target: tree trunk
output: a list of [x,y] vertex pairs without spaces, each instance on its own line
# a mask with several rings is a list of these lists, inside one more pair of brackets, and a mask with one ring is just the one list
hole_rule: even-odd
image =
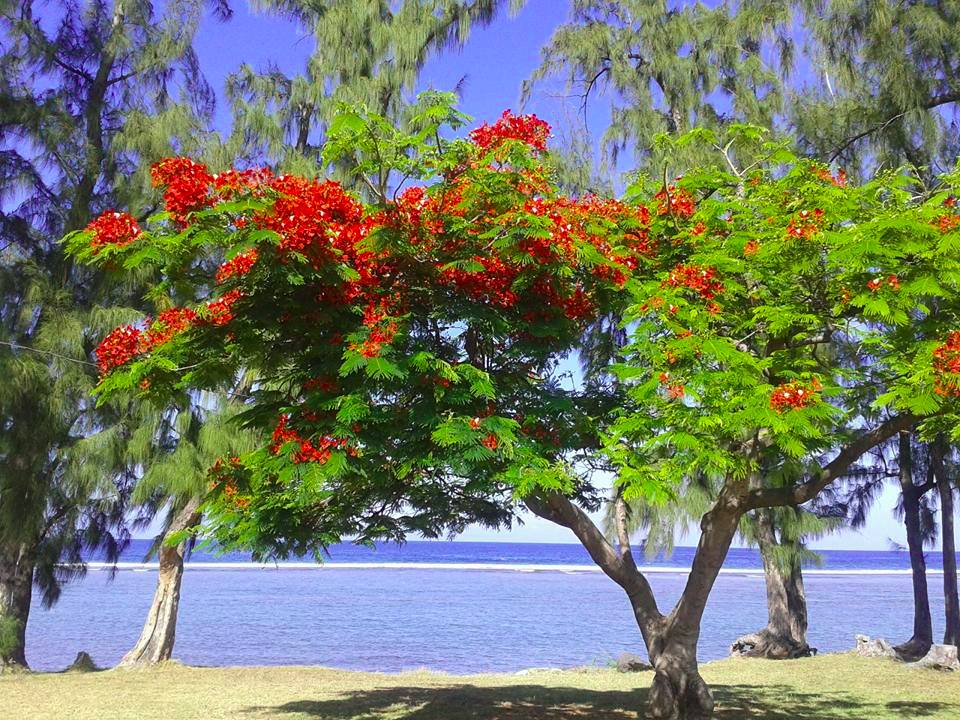
[[0,545],[0,669],[16,666],[24,668],[28,667],[25,654],[25,634],[31,606],[34,564],[26,545]]
[[648,653],[655,672],[648,703],[648,716],[657,720],[704,720],[713,716],[714,700],[711,691],[699,673],[697,657],[697,644],[699,636],[699,626],[692,627],[677,622],[672,614],[662,620],[661,626],[649,634]]
[[903,506],[908,548],[911,562],[914,606],[914,626],[912,638],[905,643],[894,648],[902,659],[910,661],[919,659],[925,655],[932,644],[932,620],[930,611],[920,514],[921,490],[914,484],[913,477],[911,437],[909,432],[901,432],[899,438],[899,477],[903,499]]
[[[154,664],[171,659],[174,646],[186,543],[182,542],[175,546],[161,545],[159,552],[159,569],[157,586],[150,609],[139,639],[134,647],[120,660],[119,667],[134,667]],[[185,507],[177,513],[167,531],[170,534],[194,527],[200,520],[198,499],[191,499]]]
[[[807,609],[801,568],[796,547],[788,548],[788,558],[778,557],[777,548],[791,541],[778,542],[771,510],[761,510],[756,513],[756,533],[764,568],[768,613],[768,625],[758,632],[746,635],[737,639],[731,648],[731,654],[749,657],[760,657],[768,659],[789,659],[809,656],[813,653],[806,640],[807,624]],[[783,567],[786,560],[788,567]]]
[[946,474],[944,463],[946,448],[944,440],[938,437],[933,449],[933,462],[940,501],[941,515],[941,541],[943,557],[945,614],[946,625],[943,643],[947,645],[960,645],[960,602],[958,602],[958,584],[954,521],[954,508],[952,484]]

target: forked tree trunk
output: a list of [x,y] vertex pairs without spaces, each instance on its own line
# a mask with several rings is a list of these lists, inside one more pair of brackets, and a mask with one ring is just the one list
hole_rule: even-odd
[[914,607],[914,622],[913,635],[907,642],[895,647],[899,656],[906,660],[915,660],[925,656],[933,642],[932,627],[921,526],[920,507],[921,490],[914,484],[913,477],[912,451],[909,432],[901,432],[899,439],[899,479],[901,487],[907,542],[911,564]]
[[0,669],[7,667],[28,667],[25,652],[25,639],[31,604],[34,564],[27,547],[21,544],[13,545],[0,545]]
[[[175,546],[161,545],[159,552],[159,569],[157,586],[150,609],[139,639],[134,647],[120,661],[119,666],[125,668],[155,664],[170,659],[174,648],[186,543],[182,542]],[[199,501],[193,498],[174,518],[167,532],[170,534],[194,527],[200,520]]]
[[650,583],[636,565],[632,555],[627,519],[628,511],[622,496],[616,496],[617,548],[608,540],[584,510],[562,494],[548,491],[525,497],[524,502],[534,514],[570,529],[604,573],[624,589],[629,599],[655,671],[648,707],[648,716],[657,720],[706,720],[713,715],[714,698],[699,672],[696,654],[702,616],[708,598],[744,513],[761,508],[797,506],[809,501],[831,483],[848,472],[851,465],[867,451],[916,423],[916,417],[906,415],[896,417],[856,438],[808,480],[793,487],[753,487],[729,477],[720,490],[713,506],[700,520],[701,534],[686,583],[678,602],[668,616],[660,613]]
[[713,507],[701,520],[701,534],[689,575],[680,600],[667,616],[659,612],[649,583],[636,567],[629,544],[629,534],[622,519],[625,515],[625,503],[617,498],[619,551],[610,544],[585,512],[564,496],[552,493],[525,499],[527,506],[536,514],[573,530],[593,559],[607,575],[623,588],[628,596],[655,672],[647,708],[648,717],[658,720],[706,720],[713,715],[714,698],[698,670],[697,651],[701,619],[709,595],[738,527],[744,509],[741,498],[733,488],[724,487]]
[[807,608],[801,567],[798,556],[798,547],[789,547],[787,566],[784,567],[783,553],[778,553],[776,549],[792,541],[778,542],[771,510],[757,511],[755,522],[757,539],[763,563],[765,579],[768,614],[768,625],[758,632],[739,637],[730,648],[732,654],[748,657],[760,657],[768,659],[789,659],[808,656],[813,653],[806,640],[807,624]]
[[944,573],[945,631],[943,643],[947,645],[960,645],[960,601],[958,601],[958,582],[954,522],[954,505],[952,484],[946,474],[944,459],[946,449],[944,439],[938,438],[933,447],[933,462],[940,502],[941,514],[941,539]]

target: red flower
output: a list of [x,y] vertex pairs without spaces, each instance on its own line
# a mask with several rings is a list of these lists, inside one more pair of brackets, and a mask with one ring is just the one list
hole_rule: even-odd
[[113,369],[129,362],[141,352],[141,331],[132,325],[125,325],[117,328],[110,332],[101,342],[95,350],[98,368],[101,376],[105,376]]
[[753,256],[758,252],[760,245],[759,241],[755,239],[751,239],[746,243],[744,247],[743,252],[745,256]]
[[221,297],[211,301],[206,304],[207,313],[206,318],[207,322],[216,326],[224,326],[235,318],[231,307],[244,295],[243,291],[238,288],[234,288]]
[[819,232],[822,228],[824,223],[824,211],[821,209],[815,209],[812,213],[806,209],[795,214],[788,224],[787,235],[789,237],[801,239],[809,239]]
[[475,417],[469,420],[469,424],[470,428],[474,430],[479,429],[480,425],[481,425],[481,421],[479,417]]
[[142,351],[149,351],[165,343],[175,335],[189,328],[197,316],[196,312],[188,308],[172,308],[162,312],[142,336]]
[[665,284],[672,287],[685,287],[695,291],[705,300],[711,300],[724,289],[722,283],[715,279],[716,272],[715,268],[692,265],[678,264],[671,272]]
[[216,275],[216,283],[219,284],[234,276],[242,276],[248,274],[258,259],[258,250],[254,248],[239,254],[221,265]]
[[654,198],[658,203],[657,213],[661,215],[671,214],[682,218],[686,218],[692,216],[696,210],[694,200],[690,193],[685,190],[676,188],[672,186],[657,193]]
[[683,398],[685,394],[685,388],[683,384],[677,383],[669,384],[667,392],[667,397],[672,400],[679,399]]
[[492,451],[497,449],[499,445],[499,441],[496,435],[492,434],[489,434],[480,442],[488,449]]
[[933,367],[938,376],[935,381],[935,392],[941,395],[949,395],[960,396],[960,331],[954,331],[948,336],[947,341],[934,350],[933,357]]
[[135,219],[129,214],[110,210],[102,214],[87,225],[85,231],[93,233],[91,245],[96,253],[105,246],[111,245],[121,247],[131,244],[142,232]]
[[816,393],[821,388],[819,380],[815,379],[808,384],[797,381],[779,385],[772,392],[770,398],[770,407],[778,412],[782,412],[788,409],[798,409],[807,407],[818,400]]
[[517,140],[526,144],[536,151],[542,151],[546,149],[547,140],[551,130],[549,124],[534,115],[515,115],[509,110],[505,110],[500,118],[492,125],[484,124],[469,133],[470,139],[475,145],[484,150],[488,150],[499,146],[506,140]]
[[165,187],[163,196],[166,208],[172,215],[178,224],[185,225],[189,213],[210,205],[210,188],[214,181],[206,166],[186,157],[172,157],[160,161],[151,168],[152,183],[156,187]]
[[877,277],[867,282],[866,287],[873,292],[877,292],[880,288],[882,284],[882,278]]

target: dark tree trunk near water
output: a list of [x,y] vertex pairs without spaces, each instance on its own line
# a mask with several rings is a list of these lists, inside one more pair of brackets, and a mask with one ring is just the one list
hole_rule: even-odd
[[668,615],[661,613],[648,580],[635,564],[631,549],[627,518],[628,509],[622,497],[615,497],[616,545],[608,540],[586,512],[568,497],[560,493],[544,491],[524,498],[525,504],[534,514],[571,530],[603,572],[622,588],[628,597],[655,673],[649,696],[647,716],[656,720],[705,720],[713,716],[714,699],[698,669],[697,648],[702,617],[709,596],[744,513],[761,508],[799,506],[813,499],[830,484],[847,473],[851,465],[867,451],[917,423],[913,415],[893,417],[876,428],[864,432],[838,453],[836,457],[800,484],[780,487],[752,487],[744,480],[728,478],[718,492],[712,507],[701,519],[699,541],[681,597]]
[[[768,612],[768,625],[758,632],[743,636],[737,639],[731,648],[732,654],[770,659],[788,659],[811,656],[812,652],[806,640],[808,622],[807,609],[798,544],[794,541],[777,538],[772,512],[767,509],[757,512],[755,521],[756,537],[763,562]],[[777,550],[789,545],[783,552]]]
[[[553,494],[526,498],[526,505],[536,514],[573,530],[593,559],[607,575],[626,591],[655,672],[647,708],[648,717],[658,720],[704,720],[713,716],[714,698],[699,672],[697,654],[701,618],[709,595],[737,529],[743,512],[741,500],[731,488],[724,488],[713,508],[701,519],[701,536],[682,596],[670,613],[665,615],[659,611],[649,583],[636,566],[630,548],[625,523],[618,522],[619,550],[610,544],[585,512],[563,495]],[[625,511],[625,505],[618,499],[618,520]]]
[[910,433],[902,432],[899,437],[899,478],[903,500],[903,509],[908,549],[911,563],[914,609],[913,635],[908,641],[895,648],[899,656],[906,660],[916,660],[926,654],[933,642],[932,621],[930,609],[921,524],[921,513],[920,500],[924,490],[914,484],[911,439]]
[[13,545],[0,544],[0,668],[15,666],[27,668],[25,649],[25,634],[31,606],[34,564],[27,547],[21,544]]
[[[182,542],[174,546],[162,544],[158,552],[159,566],[157,587],[141,634],[135,646],[120,660],[119,667],[134,667],[154,664],[171,659],[174,648],[186,543]],[[198,511],[199,503],[195,498],[176,514],[167,532],[171,534],[191,528],[198,524],[201,516]]]
[[944,460],[946,452],[946,444],[942,437],[934,442],[932,460],[934,473],[939,495],[941,514],[941,541],[944,573],[945,631],[943,643],[947,645],[960,645],[960,600],[958,600],[958,581],[954,521],[954,503],[952,482],[947,475]]

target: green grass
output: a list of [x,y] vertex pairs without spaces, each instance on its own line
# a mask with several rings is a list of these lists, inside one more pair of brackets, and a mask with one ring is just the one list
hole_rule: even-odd
[[[421,672],[392,675],[350,672],[308,667],[195,668],[171,664],[153,670],[0,675],[0,718],[94,720],[197,720],[282,718],[292,720],[611,720],[641,718],[651,673],[621,674],[605,669],[460,676]],[[873,720],[960,719],[960,675],[908,669],[889,660],[860,658],[849,655],[829,655],[796,661],[725,660],[703,666],[703,676],[714,687],[719,720],[836,720],[852,718]]]

